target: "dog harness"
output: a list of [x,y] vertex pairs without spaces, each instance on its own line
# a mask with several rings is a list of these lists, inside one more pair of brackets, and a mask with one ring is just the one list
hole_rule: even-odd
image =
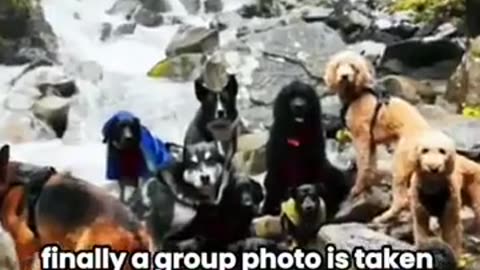
[[[374,148],[375,143],[374,142],[374,135],[373,131],[376,124],[379,112],[382,106],[387,106],[389,103],[391,97],[384,85],[380,84],[376,84],[374,88],[366,88],[367,92],[366,94],[371,94],[376,97],[377,102],[374,110],[369,129],[370,131],[370,149]],[[344,103],[340,111],[340,115],[343,126],[348,129],[348,126],[346,124],[346,114],[350,105],[362,95],[359,95],[348,101]]]

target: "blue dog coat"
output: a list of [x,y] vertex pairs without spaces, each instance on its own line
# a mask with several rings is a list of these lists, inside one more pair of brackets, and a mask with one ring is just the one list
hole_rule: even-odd
[[[122,168],[125,164],[125,160],[137,160],[138,164],[133,165],[134,170],[136,171],[134,176],[145,180],[156,175],[157,171],[167,168],[173,161],[173,157],[167,148],[164,142],[153,136],[147,128],[141,125],[141,138],[139,148],[136,154],[132,157],[126,157],[121,155],[132,155],[132,152],[128,153],[123,153],[115,149],[112,145],[108,144],[107,149],[107,158],[106,177],[110,180],[118,180],[123,176],[122,173],[126,168]],[[102,131],[105,142],[109,140],[109,133],[115,123],[116,123],[128,120],[132,120],[136,118],[131,112],[121,111],[111,117],[104,125]]]

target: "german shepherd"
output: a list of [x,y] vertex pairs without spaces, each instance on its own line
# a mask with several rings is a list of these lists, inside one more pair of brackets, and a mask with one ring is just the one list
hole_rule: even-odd
[[[14,239],[22,269],[30,269],[36,253],[43,246],[50,244],[57,244],[63,250],[77,251],[91,249],[95,246],[105,245],[116,251],[125,251],[132,252],[142,250],[149,250],[150,240],[143,226],[126,206],[114,197],[99,187],[65,173],[57,173],[53,168],[36,166],[18,162],[9,162],[9,145],[4,145],[0,150],[0,189],[1,221]],[[130,269],[128,265],[123,269]]]

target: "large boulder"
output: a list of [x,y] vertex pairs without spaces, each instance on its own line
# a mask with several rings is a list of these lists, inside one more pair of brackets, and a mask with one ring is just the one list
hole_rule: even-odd
[[309,24],[300,22],[294,24],[277,27],[258,33],[254,33],[246,36],[240,41],[249,47],[255,53],[259,53],[257,58],[259,65],[252,75],[252,81],[248,88],[253,102],[261,104],[271,105],[281,88],[295,79],[299,79],[312,84],[318,86],[323,74],[326,62],[329,56],[345,48],[345,44],[337,33],[332,29],[321,22],[313,23]]
[[460,109],[464,103],[469,106],[480,106],[480,37],[477,38],[472,40],[469,51],[467,52],[463,62],[458,65],[455,71],[450,78],[447,85],[447,91],[444,97],[449,101],[455,103]]
[[45,19],[42,9],[38,1],[30,0],[13,1],[9,0],[0,2],[0,63],[11,65],[21,65],[39,59],[56,59],[57,44],[56,37],[50,25]]
[[172,39],[168,45],[166,49],[166,55],[170,57],[184,53],[207,53],[212,52],[218,47],[219,43],[219,31],[201,27],[196,27],[187,25],[183,25],[178,28],[177,32]]
[[54,65],[41,65],[34,67],[28,67],[17,77],[12,82],[11,88],[6,97],[4,105],[7,112],[14,112],[30,116],[45,123],[48,127],[52,129],[56,136],[60,138],[62,137],[66,129],[68,118],[68,112],[71,100],[79,92],[75,82],[65,71],[62,67]]
[[414,38],[391,44],[386,47],[381,63],[381,68],[391,73],[401,74],[418,79],[447,79],[453,72],[460,62],[463,54],[463,49],[459,43],[447,38]]
[[343,223],[345,224],[329,225],[322,227],[318,235],[318,236],[321,241],[325,245],[329,243],[335,244],[337,250],[344,250],[350,253],[357,247],[361,247],[367,250],[379,250],[386,245],[391,247],[396,250],[414,250],[413,246],[407,243],[378,232],[369,229],[366,225],[358,223]]

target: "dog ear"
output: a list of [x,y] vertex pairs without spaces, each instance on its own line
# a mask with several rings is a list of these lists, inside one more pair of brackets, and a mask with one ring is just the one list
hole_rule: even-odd
[[138,117],[134,117],[133,122],[132,133],[133,131],[134,135],[141,139],[141,123],[139,118]]
[[204,101],[206,96],[210,90],[204,86],[203,81],[204,80],[200,77],[201,78],[197,78],[194,83],[195,93],[196,97],[198,101],[202,102]]
[[103,138],[102,142],[104,143],[108,142],[111,137],[111,135],[115,126],[116,126],[118,122],[118,118],[116,117],[112,117],[105,123],[102,130]]
[[228,77],[228,81],[224,89],[225,90],[233,97],[234,97],[237,95],[238,91],[238,83],[236,79],[236,76],[232,74],[231,73]]
[[327,62],[323,79],[327,87],[327,92],[335,92],[337,83],[336,82],[336,74],[339,64],[337,60],[333,58]]

